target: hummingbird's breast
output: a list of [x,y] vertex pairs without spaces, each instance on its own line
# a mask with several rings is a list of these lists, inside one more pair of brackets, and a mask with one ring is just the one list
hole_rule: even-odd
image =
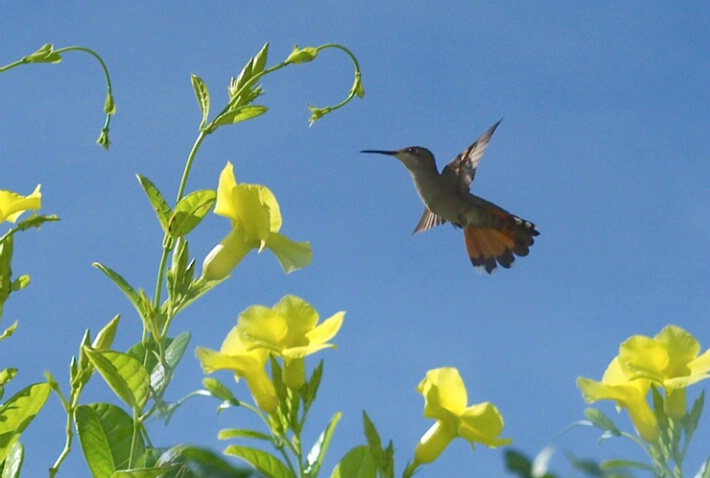
[[468,223],[467,218],[471,206],[470,201],[471,195],[467,198],[460,196],[457,189],[453,185],[448,183],[442,175],[418,175],[412,174],[417,191],[422,201],[430,211],[458,226],[464,226]]

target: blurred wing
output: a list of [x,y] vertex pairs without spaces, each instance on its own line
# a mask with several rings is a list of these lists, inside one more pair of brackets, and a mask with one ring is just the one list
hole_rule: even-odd
[[463,195],[468,194],[470,186],[474,179],[477,166],[495,130],[502,120],[499,120],[470,146],[462,152],[444,168],[441,175],[452,176],[451,180],[456,182],[460,187],[459,192]]
[[422,216],[413,233],[414,234],[428,230],[439,225],[444,224],[446,220],[432,212],[426,207]]

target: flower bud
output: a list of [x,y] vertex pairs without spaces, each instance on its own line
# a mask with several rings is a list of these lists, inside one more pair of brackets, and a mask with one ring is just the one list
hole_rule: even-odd
[[317,55],[318,51],[315,47],[307,47],[303,49],[299,49],[299,47],[295,45],[294,49],[284,62],[287,63],[296,64],[309,62],[315,59]]

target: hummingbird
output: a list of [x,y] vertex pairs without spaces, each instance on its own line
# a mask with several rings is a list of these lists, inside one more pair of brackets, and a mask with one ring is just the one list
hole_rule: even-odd
[[478,272],[484,270],[491,275],[499,264],[504,268],[510,268],[516,256],[526,256],[534,242],[533,238],[540,234],[532,222],[523,219],[484,199],[470,193],[470,186],[474,179],[477,167],[492,136],[501,121],[500,119],[472,144],[458,155],[439,173],[433,154],[426,148],[415,146],[395,151],[373,150],[363,150],[362,153],[374,153],[394,156],[409,170],[418,194],[425,206],[424,212],[413,233],[416,234],[431,229],[448,221],[454,226],[463,229],[465,246],[471,263]]

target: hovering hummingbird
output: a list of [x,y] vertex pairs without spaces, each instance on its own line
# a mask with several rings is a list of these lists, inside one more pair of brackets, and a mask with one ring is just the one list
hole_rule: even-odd
[[425,206],[424,212],[413,234],[425,231],[449,221],[456,227],[463,228],[465,245],[469,258],[475,269],[492,273],[498,264],[505,268],[510,268],[514,261],[514,255],[526,256],[534,242],[533,237],[539,235],[533,223],[522,219],[491,203],[469,192],[479,162],[500,120],[462,152],[439,173],[432,153],[423,147],[409,147],[397,151],[365,150],[361,153],[375,153],[393,156],[400,160],[410,172],[418,193]]

